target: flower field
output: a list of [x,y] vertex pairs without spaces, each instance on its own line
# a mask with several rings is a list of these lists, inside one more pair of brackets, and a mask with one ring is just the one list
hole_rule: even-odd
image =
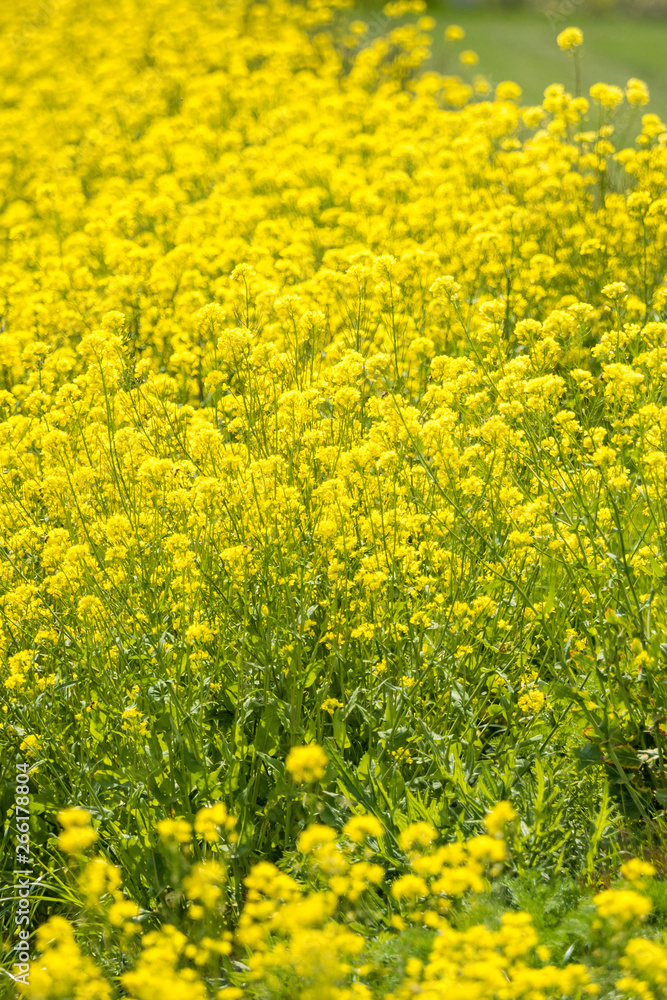
[[[0,9],[0,506],[0,784],[3,957],[0,996],[53,1000],[505,1000],[591,997],[652,1000],[667,996],[665,809],[667,805],[667,278],[667,130],[640,79],[578,92],[586,44],[575,27],[556,34],[573,86],[549,86],[540,105],[524,105],[518,82],[490,83],[455,24],[445,34],[456,73],[442,76],[426,68],[435,23],[422,0],[396,0],[370,25],[344,0],[98,0],[12,0]],[[34,881],[27,895],[17,888],[16,861],[29,848]]]

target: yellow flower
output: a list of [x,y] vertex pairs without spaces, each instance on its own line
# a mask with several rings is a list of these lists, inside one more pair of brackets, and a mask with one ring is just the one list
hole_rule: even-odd
[[510,81],[504,81],[497,85],[495,93],[496,99],[500,101],[519,101],[522,94],[522,88],[515,83]]
[[430,847],[437,838],[438,834],[436,829],[430,824],[422,821],[410,824],[399,834],[398,843],[402,850],[407,851],[417,848],[422,850]]
[[597,101],[604,107],[611,109],[616,108],[623,100],[623,92],[618,86],[601,83],[596,83],[590,87],[590,94],[593,99]]
[[30,994],[39,997],[85,997],[91,1000],[111,1000],[112,988],[90,957],[83,955],[75,939],[72,926],[62,917],[52,917],[38,928],[36,935],[39,959],[31,965],[29,974]]
[[447,41],[461,41],[465,36],[465,32],[463,28],[457,25],[450,25],[445,29],[444,36]]
[[627,293],[628,291],[626,283],[620,281],[607,284],[602,289],[602,294],[614,301],[621,301],[627,298]]
[[648,898],[632,890],[607,890],[594,896],[594,902],[598,912],[601,917],[624,923],[628,923],[645,916],[652,911],[652,903]]
[[644,861],[640,859],[634,858],[623,864],[620,869],[621,874],[627,881],[636,881],[644,877],[650,877],[655,875],[656,871],[654,867],[651,863]]
[[29,752],[30,753],[35,753],[41,748],[41,738],[34,734],[30,734],[23,739],[20,745],[20,750]]
[[166,842],[172,841],[179,844],[189,844],[192,840],[192,827],[190,823],[182,819],[165,819],[157,822],[157,830],[161,839]]
[[298,836],[298,849],[307,855],[323,845],[332,844],[336,839],[336,832],[333,828],[320,824],[312,824]]
[[532,689],[527,693],[521,696],[518,700],[519,707],[525,714],[538,714],[544,706],[545,702],[545,695],[540,691],[536,689]]
[[573,27],[569,27],[560,32],[557,38],[557,42],[562,51],[573,50],[582,45],[583,41],[583,34],[579,28]]
[[57,820],[66,830],[74,827],[85,827],[90,824],[92,817],[90,812],[83,808],[77,807],[73,807],[68,809],[62,810],[57,813]]
[[126,733],[138,736],[142,736],[146,735],[148,728],[148,721],[144,715],[134,706],[125,708],[122,714],[122,723],[121,727]]
[[109,918],[110,922],[113,926],[120,927],[140,915],[140,910],[136,903],[126,899],[122,899],[115,902],[109,909]]
[[[194,825],[195,833],[209,843],[215,843],[219,841],[221,831],[231,844],[237,840],[234,831],[236,824],[236,817],[229,814],[223,803],[216,803],[209,807],[204,807],[197,812]],[[185,835],[185,827],[181,825],[178,829],[183,837]],[[176,832],[173,826],[170,831]]]
[[382,824],[376,817],[369,815],[358,815],[350,818],[343,827],[343,833],[351,840],[356,843],[361,843],[368,837],[372,837],[377,839],[383,836],[384,832],[384,828]]
[[89,862],[79,878],[79,884],[89,906],[95,906],[104,895],[115,893],[121,883],[120,871],[114,866],[109,864],[104,858],[98,857]]
[[337,708],[343,707],[343,704],[335,698],[328,698],[323,701],[321,706],[322,710],[332,715],[334,714]]
[[487,835],[482,835],[473,838],[467,842],[467,849],[471,858],[482,861],[489,861],[500,862],[505,859],[506,853],[504,841]]
[[501,801],[488,812],[485,817],[484,823],[490,835],[496,837],[501,835],[507,823],[511,822],[516,818],[517,814],[509,802],[505,801]]
[[188,899],[193,901],[200,900],[205,909],[211,909],[219,898],[221,893],[220,887],[226,880],[226,874],[222,865],[214,861],[205,861],[192,867],[183,881],[184,890]]
[[82,853],[97,840],[99,835],[92,827],[86,826],[72,825],[61,833],[58,839],[58,848],[65,853],[74,855]]
[[629,104],[635,106],[641,106],[646,105],[649,101],[649,91],[647,85],[642,81],[632,77],[626,84],[626,98]]
[[325,775],[328,759],[322,748],[316,744],[292,748],[286,760],[286,769],[296,783],[311,783],[319,781]]
[[400,877],[393,882],[391,886],[391,895],[398,900],[412,900],[428,895],[428,886],[425,880],[419,876],[409,874]]
[[459,55],[459,59],[462,64],[466,66],[475,66],[479,61],[479,57],[477,53],[472,50],[463,50]]

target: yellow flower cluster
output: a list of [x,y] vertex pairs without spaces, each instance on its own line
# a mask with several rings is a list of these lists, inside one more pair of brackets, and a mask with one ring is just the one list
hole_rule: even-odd
[[[398,840],[406,858],[402,873],[389,876],[386,866],[378,863],[385,829],[374,815],[353,815],[340,833],[322,824],[311,824],[299,837],[300,865],[258,863],[245,880],[246,900],[236,934],[223,930],[211,933],[210,918],[226,909],[219,887],[226,877],[222,866],[214,861],[190,863],[181,882],[187,899],[198,902],[187,911],[191,922],[181,928],[169,923],[142,936],[131,968],[120,976],[122,986],[136,1000],[207,1000],[214,996],[221,1000],[295,997],[301,1000],[407,1000],[415,996],[436,1000],[457,996],[480,1000],[533,1000],[537,997],[582,998],[599,994],[601,981],[610,982],[623,995],[650,998],[654,985],[667,983],[667,948],[652,940],[632,935],[652,906],[648,898],[634,889],[609,889],[594,898],[599,920],[590,927],[601,943],[593,964],[550,963],[550,948],[541,943],[529,913],[504,912],[496,929],[480,924],[458,926],[455,903],[460,896],[488,889],[487,874],[497,874],[507,850],[501,831],[517,817],[509,802],[501,802],[484,817],[488,832],[466,841],[435,846],[439,833],[423,820],[406,826]],[[30,985],[23,991],[34,1000],[80,997],[109,1000],[118,994],[92,961],[81,954],[71,924],[56,916],[38,931],[39,959],[31,966]],[[390,921],[395,936],[419,925],[429,937],[428,957],[421,960],[409,954],[397,985],[383,986],[387,971],[370,953],[361,921],[372,919],[383,883],[397,906]],[[108,911],[110,939],[121,925],[137,916],[137,908],[118,891],[118,872],[97,857],[83,869],[79,881],[87,907],[103,917],[103,900],[110,895],[115,901]],[[650,864],[634,858],[623,866],[623,875],[634,882],[655,872]],[[223,987],[218,971],[225,969]]]
[[518,704],[521,711],[530,714],[538,714],[542,709],[545,702],[545,697],[543,693],[536,689],[532,689],[527,693],[520,696],[518,700]]
[[583,34],[580,29],[572,26],[561,31],[557,37],[557,42],[560,48],[565,51],[575,49],[583,44]]
[[[417,707],[423,668],[446,690],[460,671],[450,660],[473,662],[482,639],[501,645],[514,618],[527,647],[550,634],[545,612],[528,603],[555,573],[564,587],[574,559],[583,576],[595,552],[599,571],[611,563],[604,512],[633,496],[627,528],[639,595],[661,544],[662,414],[665,225],[662,185],[667,131],[656,114],[646,114],[636,144],[614,152],[616,121],[645,91],[632,79],[626,95],[602,84],[593,87],[596,127],[587,120],[588,101],[553,85],[538,107],[521,108],[517,85],[502,83],[494,99],[479,99],[461,78],[416,73],[428,50],[426,18],[350,51],[336,6],[175,4],[156,21],[152,4],[125,0],[112,18],[133,25],[133,44],[107,28],[105,4],[84,22],[88,46],[100,43],[99,59],[77,56],[67,1],[42,25],[3,51],[0,73],[7,82],[1,142],[11,153],[0,220],[2,319],[0,524],[5,552],[0,599],[5,693],[17,709],[49,686],[73,679],[84,646],[118,710],[124,737],[142,742],[151,734],[146,699],[123,700],[131,648],[140,636],[161,677],[213,663],[216,644],[227,646],[226,665],[244,660],[245,593],[256,594],[254,615],[274,618],[280,664],[271,692],[321,716],[316,739],[349,694],[336,663],[347,649],[359,668],[376,645],[403,661],[404,699]],[[568,513],[585,496],[598,496],[598,515],[575,530]],[[513,701],[519,711],[538,716],[537,692]],[[85,732],[92,712],[89,706],[75,715]],[[385,683],[362,670],[354,683]],[[400,763],[410,767],[418,757],[406,746]],[[587,418],[604,401],[609,419]],[[293,600],[305,608],[295,629]],[[574,28],[560,42],[579,43]]]
[[652,909],[650,900],[633,890],[625,890],[607,890],[597,895],[594,901],[600,916],[619,922],[633,922],[636,918],[646,916]]
[[[597,82],[587,98],[550,85],[539,106],[522,106],[519,85],[427,70],[432,26],[422,0],[388,3],[381,37],[350,18],[347,1],[103,0],[3,4],[0,81],[0,680],[5,696],[0,739],[58,775],[52,786],[108,796],[117,857],[126,862],[125,820],[146,840],[157,797],[192,803],[216,777],[226,801],[159,824],[159,833],[180,887],[163,904],[195,927],[194,938],[168,924],[149,933],[123,987],[137,999],[207,995],[199,967],[212,962],[230,1000],[238,995],[226,937],[207,928],[228,897],[229,872],[211,853],[236,843],[233,797],[245,811],[239,829],[266,830],[266,772],[292,747],[271,806],[327,777],[327,743],[405,784],[426,758],[421,733],[487,760],[495,738],[545,726],[555,679],[569,678],[586,711],[595,706],[593,687],[618,668],[641,735],[661,729],[649,683],[667,621],[664,588],[654,587],[667,536],[667,286],[665,282],[667,129],[636,78],[623,89]],[[427,966],[412,969],[399,991],[445,996],[456,982],[481,1000],[509,981],[527,996],[586,989],[584,973],[532,963],[534,933],[523,917],[509,917],[500,930],[461,931],[442,923],[457,897],[480,890],[507,853],[500,833],[513,812],[504,806],[478,838],[439,846],[429,823],[407,826],[398,839],[406,864],[387,881],[372,851],[385,834],[372,816],[352,819],[342,838],[313,823],[298,841],[312,886],[267,861],[251,870],[236,946],[250,949],[248,984],[310,998],[364,999],[363,936],[352,927],[356,907],[394,906],[395,928],[413,922],[442,932]],[[107,988],[62,923],[54,924],[31,986],[35,997],[108,996]],[[83,897],[110,896],[109,922],[128,942],[138,938],[137,910],[107,868],[90,868]],[[617,933],[648,910],[635,889],[600,895],[598,917]],[[77,863],[99,835],[84,810],[62,812],[59,845]],[[649,960],[641,944],[627,954],[627,976],[641,981]],[[102,769],[80,776],[85,754],[95,761],[117,760],[113,787]],[[582,33],[570,27],[558,42],[576,61]],[[173,787],[164,792],[154,776],[168,770]],[[182,880],[177,858],[197,854]],[[127,796],[128,773],[147,794]],[[472,68],[478,56],[464,49],[459,61]],[[461,42],[464,33],[451,25],[446,41]],[[469,968],[477,948],[485,970]]]
[[[3,531],[11,558],[4,566],[2,609],[10,697],[31,692],[49,676],[51,644],[86,635],[108,662],[111,632],[150,632],[157,612],[148,596],[161,590],[171,629],[195,662],[231,624],[212,610],[211,587],[251,586],[261,571],[295,588],[327,580],[298,642],[330,649],[352,640],[362,646],[390,630],[399,636],[440,627],[453,606],[442,590],[461,573],[463,554],[451,526],[457,517],[471,534],[487,534],[491,509],[508,542],[484,567],[492,575],[529,573],[544,560],[564,560],[575,544],[541,491],[565,507],[581,486],[589,493],[629,489],[626,453],[641,436],[649,484],[659,473],[659,413],[648,405],[660,382],[662,322],[648,321],[664,300],[660,263],[665,238],[658,177],[665,157],[664,126],[647,114],[638,143],[613,157],[611,118],[592,131],[585,126],[587,102],[551,86],[541,107],[521,109],[504,83],[496,101],[475,101],[463,82],[427,73],[406,83],[406,73],[423,58],[424,29],[403,26],[348,58],[337,35],[335,10],[277,3],[256,8],[174,5],[156,36],[150,6],[128,3],[114,16],[135,25],[133,51],[111,32],[96,72],[93,107],[87,103],[89,67],[59,59],[69,8],[61,4],[46,27],[3,54],[6,79],[38,72],[39,86],[14,86],[4,134],[15,161],[0,222],[5,239],[0,279],[4,292],[2,461]],[[623,440],[589,449],[577,413],[583,391],[604,396],[624,423]],[[621,309],[609,312],[595,282],[610,272],[629,290]],[[548,478],[523,473],[539,445],[553,456]],[[136,705],[123,709],[123,728],[141,739],[148,727]],[[459,614],[467,640],[495,614],[493,605],[480,614]],[[279,570],[279,552],[299,545],[302,576]],[[611,116],[624,94],[599,84],[592,95]],[[635,180],[631,193],[608,184],[613,166]],[[394,580],[410,595],[400,612],[392,605]],[[53,62],[32,62],[45,41]],[[181,24],[191,23],[189,44],[178,42]],[[102,14],[87,27],[104,33]],[[568,403],[571,422],[555,412]],[[49,182],[57,163],[63,182]]]
[[58,847],[66,853],[75,855],[83,852],[98,839],[98,832],[91,827],[91,815],[87,810],[80,808],[72,808],[58,812],[58,818],[60,824],[64,828],[58,839]]
[[85,997],[91,1000],[112,1000],[113,989],[90,957],[83,955],[76,941],[72,925],[62,917],[52,917],[37,930],[37,946],[40,952],[40,960],[31,964],[30,973],[30,986],[24,991],[33,1000],[59,1000],[66,997]]
[[295,747],[290,751],[285,764],[286,769],[296,783],[311,783],[320,780],[324,775],[328,761],[327,757],[323,749],[317,745]]
[[534,964],[533,953],[541,960],[548,956],[548,949],[538,947],[538,938],[529,915],[525,913],[508,913],[503,916],[501,929],[494,931],[478,925],[462,932],[443,925],[437,935],[431,955],[424,965],[416,959],[408,963],[408,977],[400,989],[388,995],[387,1000],[406,1000],[417,995],[427,1000],[442,1000],[454,996],[483,998],[564,997],[576,997],[597,992],[584,965],[572,963],[563,968],[548,964]]

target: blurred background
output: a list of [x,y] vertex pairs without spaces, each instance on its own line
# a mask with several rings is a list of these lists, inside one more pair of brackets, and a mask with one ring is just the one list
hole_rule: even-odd
[[[667,0],[448,0],[430,0],[428,13],[435,19],[432,68],[469,77],[482,72],[494,84],[504,80],[514,80],[523,88],[525,103],[540,103],[546,86],[555,82],[564,84],[571,92],[574,88],[574,70],[571,59],[558,48],[556,37],[566,27],[573,25],[582,28],[585,42],[581,50],[582,92],[586,95],[591,84],[599,81],[624,86],[629,78],[637,77],[648,83],[651,93],[650,110],[667,115]],[[372,25],[382,19],[382,3],[368,0],[355,8]],[[465,40],[454,45],[444,40],[444,29],[453,22],[465,30]],[[459,52],[470,49],[477,53],[480,62],[474,67],[461,66]]]

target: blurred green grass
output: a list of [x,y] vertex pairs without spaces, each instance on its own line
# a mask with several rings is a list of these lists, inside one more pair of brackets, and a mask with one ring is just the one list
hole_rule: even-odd
[[[571,58],[559,50],[556,40],[558,33],[570,24],[580,27],[584,33],[584,44],[581,51],[583,92],[587,97],[589,87],[597,81],[624,86],[629,78],[638,77],[648,84],[651,94],[649,110],[667,116],[667,21],[630,18],[615,14],[584,15],[576,10],[557,25],[552,25],[544,14],[534,11],[504,13],[450,9],[443,10],[435,4],[429,4],[429,12],[436,20],[431,67],[440,71],[470,77],[477,72],[483,73],[495,84],[504,80],[513,80],[523,88],[524,103],[533,104],[541,101],[545,87],[552,83],[563,83],[569,91],[574,91],[574,71]],[[443,41],[444,28],[451,23],[459,24],[467,32],[464,41],[455,45]],[[473,71],[460,66],[457,53],[465,48],[478,52],[480,63]]]
[[436,69],[452,69],[457,60],[451,58],[452,46],[444,44],[443,33],[445,26],[452,22],[459,24],[466,30],[465,46],[476,51],[480,57],[479,69],[495,82],[511,79],[523,88],[525,102],[539,103],[547,84],[562,83],[570,90],[574,90],[574,71],[571,59],[558,48],[556,38],[560,30],[573,23],[584,32],[584,44],[581,51],[583,92],[587,95],[589,86],[598,81],[624,86],[630,77],[640,77],[650,86],[652,111],[667,113],[667,22],[631,19],[616,15],[578,16],[576,11],[566,20],[553,27],[544,15],[532,13],[435,12],[437,27],[434,31],[433,62]]

